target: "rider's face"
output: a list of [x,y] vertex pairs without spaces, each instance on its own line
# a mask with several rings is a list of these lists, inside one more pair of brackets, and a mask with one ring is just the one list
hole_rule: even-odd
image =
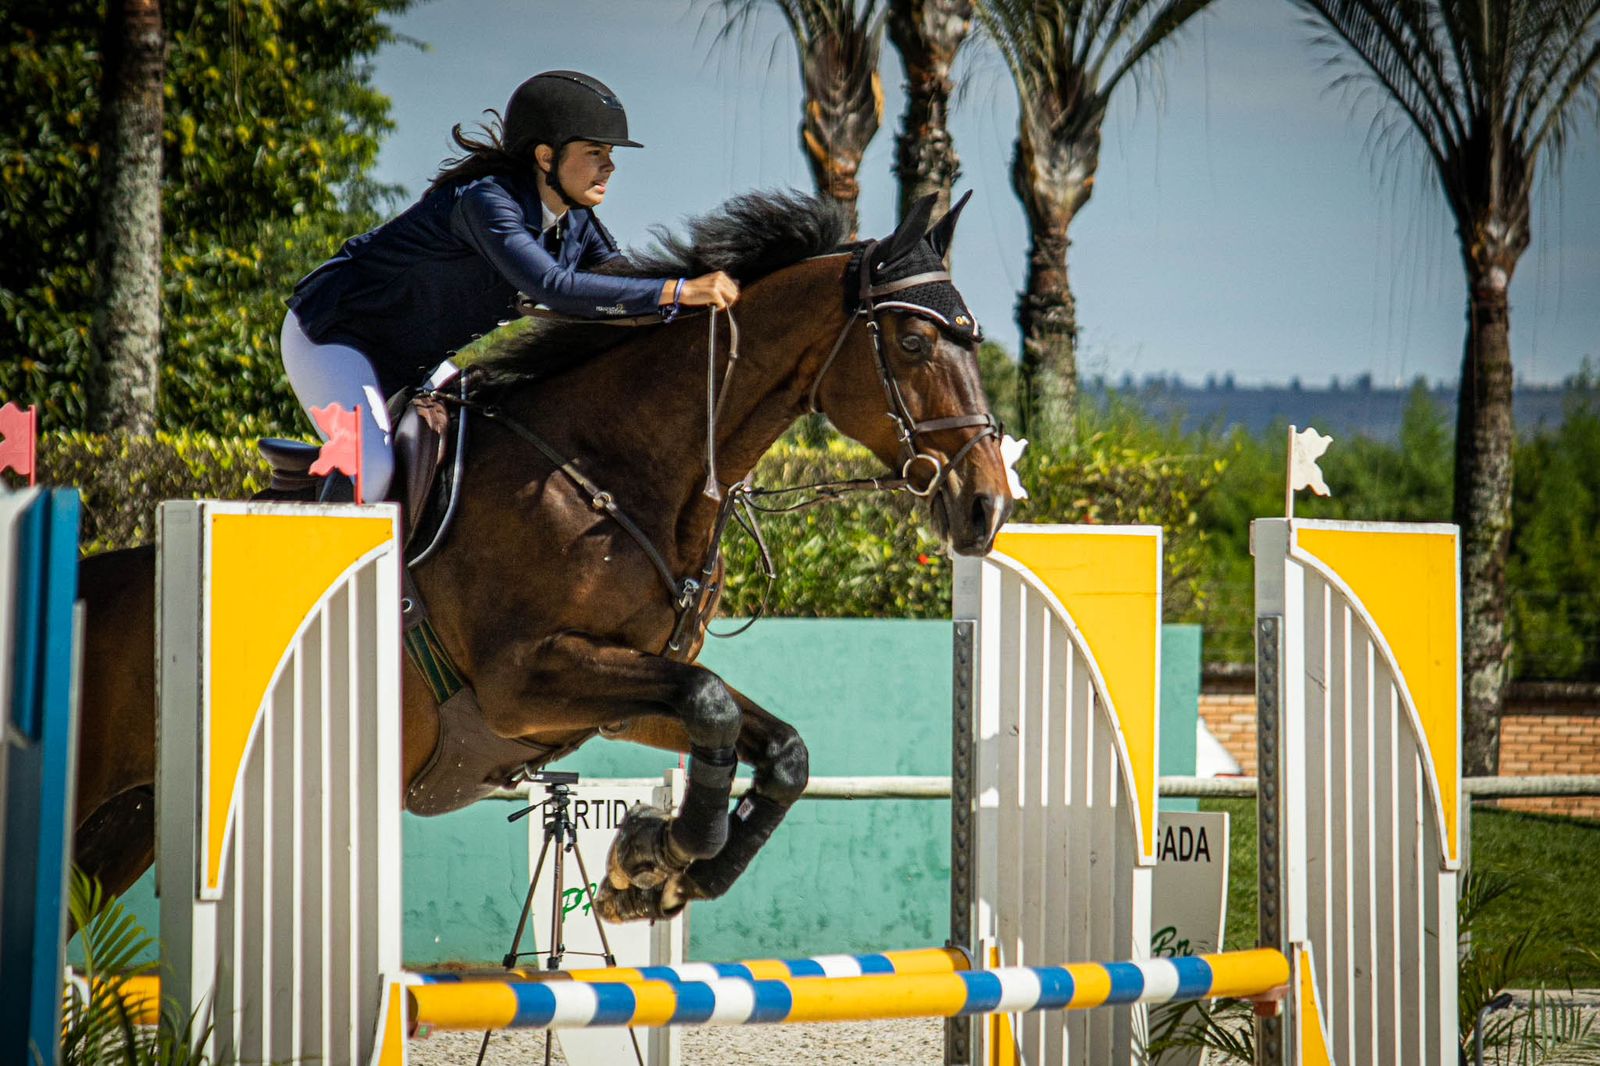
[[593,207],[603,202],[610,177],[615,168],[611,146],[587,141],[571,142],[561,156],[558,174],[561,186],[573,200],[585,207]]

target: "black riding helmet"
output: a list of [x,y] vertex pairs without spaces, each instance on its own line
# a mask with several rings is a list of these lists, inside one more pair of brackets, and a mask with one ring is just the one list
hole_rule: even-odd
[[644,147],[629,138],[626,114],[621,102],[608,87],[596,79],[578,72],[557,70],[540,73],[523,82],[512,95],[505,111],[503,123],[505,148],[514,154],[520,154],[536,144],[547,144],[559,152],[568,143],[581,140],[616,146]]

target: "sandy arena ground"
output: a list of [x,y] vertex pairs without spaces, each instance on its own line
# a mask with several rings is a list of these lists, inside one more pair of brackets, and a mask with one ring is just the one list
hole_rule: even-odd
[[[937,1066],[943,1062],[943,1019],[908,1019],[895,1021],[824,1024],[689,1028],[683,1030],[682,1066],[822,1066]],[[482,1034],[439,1033],[410,1043],[409,1059],[416,1066],[473,1066]],[[508,1031],[493,1034],[484,1066],[537,1066],[544,1061],[544,1033]],[[565,1063],[557,1048],[553,1062]]]

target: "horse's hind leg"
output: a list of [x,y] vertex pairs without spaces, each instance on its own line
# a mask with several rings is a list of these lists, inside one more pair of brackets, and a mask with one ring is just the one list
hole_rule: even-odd
[[80,564],[80,593],[86,608],[82,671],[74,859],[111,894],[123,893],[152,862],[155,826],[153,793],[156,747],[155,551],[149,546],[89,557]]

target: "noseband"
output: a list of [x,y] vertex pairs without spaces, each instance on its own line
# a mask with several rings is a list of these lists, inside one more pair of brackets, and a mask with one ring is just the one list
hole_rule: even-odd
[[[946,270],[924,272],[876,285],[872,284],[872,257],[879,243],[873,240],[864,246],[858,270],[859,284],[855,307],[844,325],[810,390],[808,406],[811,413],[820,413],[818,402],[821,386],[856,321],[864,320],[871,338],[874,362],[886,400],[888,417],[895,425],[901,453],[900,479],[905,489],[918,497],[929,497],[939,489],[950,470],[959,465],[981,440],[1000,437],[999,423],[991,413],[961,415],[918,421],[910,410],[883,350],[877,302],[882,297],[916,287],[939,282],[954,283]],[[972,427],[979,428],[949,460],[943,460],[917,447],[917,434]],[[925,487],[919,489],[911,475],[918,464],[927,464],[933,473]],[[902,303],[931,317],[938,317],[933,309]]]

